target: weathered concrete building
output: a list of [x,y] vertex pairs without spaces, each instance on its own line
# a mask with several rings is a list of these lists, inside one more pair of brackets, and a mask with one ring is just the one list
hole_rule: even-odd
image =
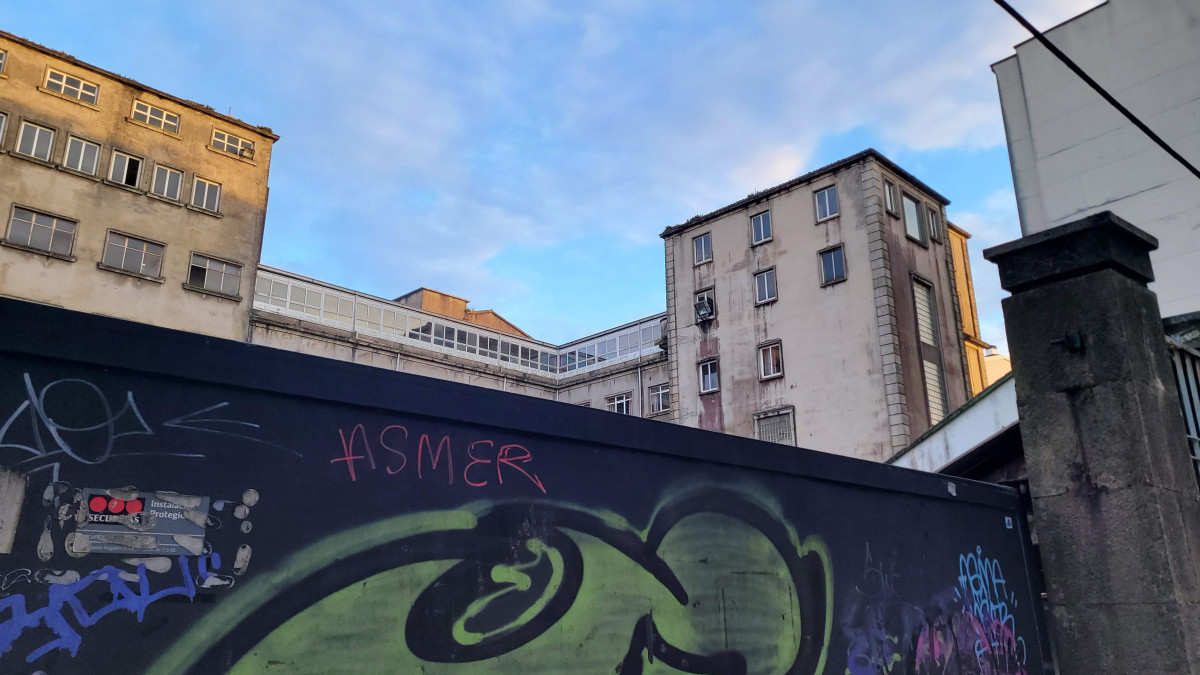
[[944,207],[949,201],[873,149],[867,150],[664,231],[666,250],[670,387],[675,393],[672,421],[692,426],[883,461],[967,399],[961,310],[953,272],[953,250],[947,243]]
[[242,341],[248,335],[250,300],[246,297],[261,251],[273,133],[96,67],[15,36],[0,31],[0,208],[5,216],[0,243],[0,295],[22,298],[75,310],[122,318]]

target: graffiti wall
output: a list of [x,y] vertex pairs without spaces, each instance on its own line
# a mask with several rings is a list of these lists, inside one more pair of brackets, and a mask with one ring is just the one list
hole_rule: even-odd
[[5,301],[0,308],[0,466],[25,477],[25,493],[14,513],[0,514],[0,526],[12,529],[11,553],[0,553],[0,673],[215,672],[496,673],[1044,673],[1036,594],[1028,574],[1026,536],[1016,496],[1007,490],[570,406]]

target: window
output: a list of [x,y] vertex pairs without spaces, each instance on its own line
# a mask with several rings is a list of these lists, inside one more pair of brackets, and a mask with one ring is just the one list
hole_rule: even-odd
[[718,362],[714,360],[699,364],[700,382],[700,393],[716,392],[719,388],[719,369]]
[[192,204],[197,207],[213,212],[218,212],[221,188],[220,184],[196,177],[194,183],[192,199]]
[[755,280],[756,304],[762,304],[776,299],[775,269],[771,269],[755,274]]
[[156,195],[172,200],[178,201],[180,198],[180,193],[183,174],[181,171],[160,165],[155,166],[154,176],[151,187],[151,192]]
[[255,286],[255,302],[272,305],[283,308],[287,307],[288,293],[288,286],[286,283],[261,276],[256,279]]
[[770,211],[757,214],[751,218],[752,232],[752,244],[757,244],[771,239],[773,235],[770,215]]
[[776,343],[759,347],[759,355],[760,379],[767,379],[777,377],[783,374],[782,348],[780,343]]
[[650,414],[660,413],[669,410],[670,406],[670,388],[669,384],[661,384],[649,387],[648,394],[650,409]]
[[694,264],[700,264],[712,260],[711,232],[706,234],[693,238],[694,252]]
[[930,426],[939,423],[945,416],[946,406],[938,330],[938,318],[933,287],[927,283],[914,279],[913,284],[918,338],[923,369]]
[[102,264],[137,274],[152,277],[159,277],[161,273],[161,266],[164,247],[162,245],[109,231]]
[[896,213],[896,205],[897,201],[896,194],[896,185],[889,181],[885,181],[885,200],[886,210],[891,213]]
[[109,179],[113,182],[130,187],[137,188],[140,183],[140,173],[142,165],[142,159],[119,151],[114,150],[112,154],[112,161]]
[[5,69],[7,61],[7,52],[4,50],[0,50],[0,73],[3,73]]
[[97,103],[98,95],[98,85],[52,69],[47,72],[45,88],[69,98],[73,98],[93,105]]
[[695,297],[696,322],[712,319],[716,316],[716,308],[715,303],[714,290],[710,288],[696,293]]
[[936,241],[941,241],[940,228],[940,223],[939,212],[933,208],[929,208],[927,212],[928,221],[927,221],[930,238]]
[[147,125],[155,127],[171,133],[178,133],[180,122],[179,115],[164,110],[141,101],[134,101],[133,107],[132,118]]
[[54,130],[23,121],[17,148],[18,153],[36,158],[45,161],[49,161],[54,142]]
[[905,223],[906,233],[909,237],[923,243],[926,241],[926,234],[925,225],[922,216],[922,209],[920,203],[905,193],[903,197],[903,214]]
[[8,237],[9,242],[66,256],[71,255],[76,229],[75,222],[14,206]]
[[232,155],[252,159],[254,155],[254,143],[223,131],[214,130],[211,144],[214,149],[225,152]]
[[630,414],[630,409],[632,398],[631,393],[624,393],[606,398],[606,406],[608,411],[626,415]]
[[833,248],[820,252],[821,266],[821,279],[822,285],[834,283],[846,279],[843,246],[838,246]]
[[794,419],[791,411],[787,411],[757,416],[755,420],[756,434],[757,440],[795,446]]
[[820,221],[839,215],[837,194],[835,185],[815,192],[817,220]]
[[69,137],[65,163],[66,167],[76,171],[90,175],[95,175],[98,167],[99,145],[76,137]]
[[237,296],[240,289],[240,278],[241,266],[193,253],[188,278],[188,285],[196,288],[200,288],[229,296]]
[[4,138],[4,134],[6,127],[7,118],[7,114],[3,113],[0,113],[0,146],[2,146]]

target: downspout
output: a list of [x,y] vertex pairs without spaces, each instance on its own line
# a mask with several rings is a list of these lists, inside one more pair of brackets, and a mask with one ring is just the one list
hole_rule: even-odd
[[637,395],[639,402],[639,416],[643,418],[645,417],[644,401],[643,393],[642,366],[640,362],[641,357],[639,355],[639,363],[637,371],[638,377],[638,395]]

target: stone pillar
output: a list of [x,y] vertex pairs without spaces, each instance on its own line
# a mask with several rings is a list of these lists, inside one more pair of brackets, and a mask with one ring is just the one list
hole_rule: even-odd
[[1156,297],[1146,286],[1153,278],[1149,255],[1158,241],[1108,211],[986,250],[983,256],[999,266],[1002,287],[1013,294],[1003,304],[1017,394],[1020,425],[1061,673],[1068,675],[1102,673],[1200,674],[1200,491],[1190,462],[1178,397],[1172,377]]

